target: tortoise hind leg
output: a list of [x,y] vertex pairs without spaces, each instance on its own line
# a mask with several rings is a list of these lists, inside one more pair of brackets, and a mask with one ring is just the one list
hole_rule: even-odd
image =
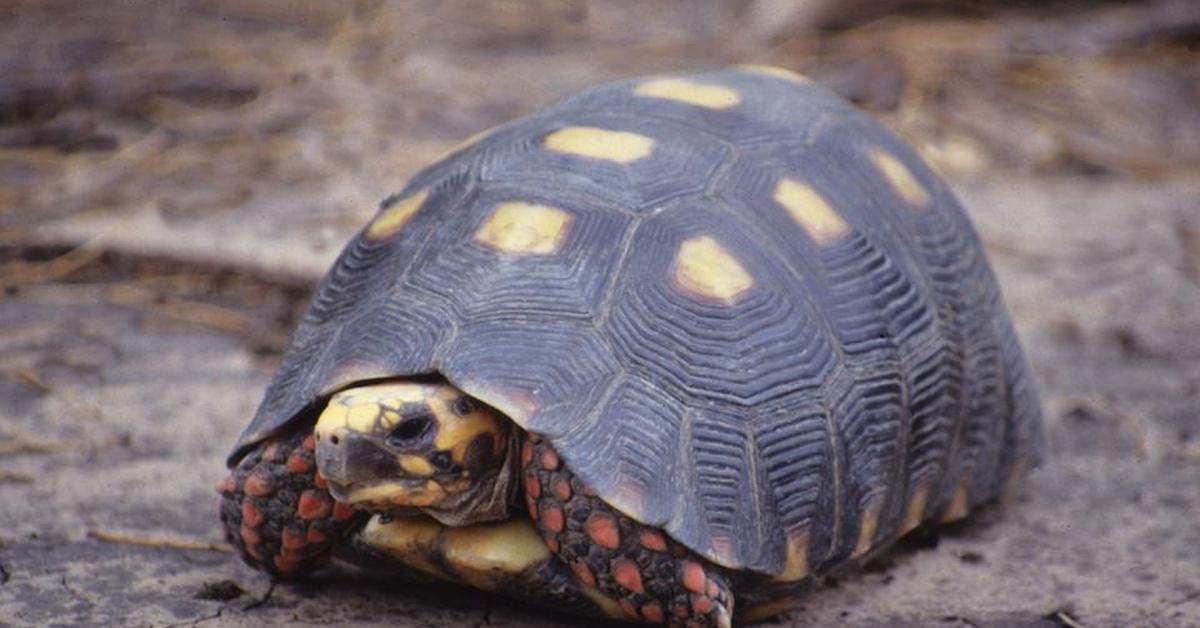
[[671,540],[659,530],[633,521],[601,500],[564,466],[549,443],[531,438],[524,444],[521,461],[527,507],[547,545],[570,567],[581,582],[595,587],[618,601],[628,619],[675,626],[708,626],[727,627],[731,625],[734,600],[728,576],[721,569]]
[[329,560],[332,548],[364,520],[362,515],[332,499],[317,474],[313,453],[314,444],[310,429],[298,429],[265,442],[245,456],[226,478],[216,486],[221,496],[220,515],[227,538],[247,564],[277,576],[290,577],[299,576],[319,568]]

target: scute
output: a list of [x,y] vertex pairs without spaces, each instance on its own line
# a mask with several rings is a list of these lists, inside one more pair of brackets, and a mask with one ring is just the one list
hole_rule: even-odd
[[[1037,462],[1042,438],[1037,390],[979,241],[959,204],[917,155],[871,119],[810,82],[769,70],[733,69],[612,82],[488,133],[423,171],[383,209],[383,218],[350,243],[326,276],[251,424],[229,458],[233,463],[251,446],[293,421],[310,419],[330,393],[364,380],[436,373],[550,441],[572,470],[610,504],[722,565],[795,580],[889,541],[923,520],[954,517],[997,495],[1018,471]],[[626,138],[621,152],[573,142],[547,148],[546,137],[579,127],[631,134],[580,139]]]

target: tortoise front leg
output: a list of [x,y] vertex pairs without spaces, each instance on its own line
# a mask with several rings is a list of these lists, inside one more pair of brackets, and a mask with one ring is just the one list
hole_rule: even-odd
[[570,566],[580,581],[617,600],[628,619],[674,626],[713,626],[725,628],[731,626],[734,600],[729,580],[724,571],[670,539],[661,530],[638,523],[608,505],[567,469],[549,443],[531,437],[524,443],[521,460],[527,506],[548,547]]
[[606,597],[593,587],[584,586],[564,564],[548,550],[530,521],[523,518],[453,527],[442,524],[425,515],[388,518],[374,515],[350,545],[351,557],[356,563],[393,570],[397,562],[410,577],[422,576],[524,599],[559,611],[577,614],[623,618],[622,612],[616,602]]
[[277,576],[292,577],[303,575],[320,567],[329,560],[332,548],[366,520],[364,515],[332,499],[317,472],[313,454],[314,440],[310,425],[267,441],[246,455],[229,475],[216,486],[221,495],[220,514],[227,538],[247,564]]

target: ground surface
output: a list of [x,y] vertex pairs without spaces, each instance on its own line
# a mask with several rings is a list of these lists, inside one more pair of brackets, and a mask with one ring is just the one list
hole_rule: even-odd
[[251,415],[310,288],[347,236],[414,171],[463,137],[598,81],[635,73],[763,60],[808,72],[908,135],[959,191],[979,227],[1044,390],[1051,455],[1016,503],[913,540],[865,571],[828,581],[777,625],[1200,626],[1200,66],[1200,13],[1191,2],[1053,4],[1048,8],[992,11],[990,3],[950,3],[968,10],[895,15],[819,36],[806,29],[820,13],[788,9],[803,3],[626,3],[408,3],[394,7],[198,0],[104,7],[70,2],[17,2],[0,15],[0,328],[0,625],[92,624],[177,625],[339,624],[549,626],[565,621],[469,591],[368,579],[343,568],[303,584],[275,586],[230,555],[220,539],[213,491],[228,446]]

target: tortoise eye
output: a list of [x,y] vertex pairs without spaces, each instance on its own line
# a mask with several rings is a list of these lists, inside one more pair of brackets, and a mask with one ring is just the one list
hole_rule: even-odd
[[403,421],[394,428],[386,438],[387,442],[392,445],[399,446],[409,444],[418,439],[427,432],[432,420],[426,416],[419,416],[409,418]]

